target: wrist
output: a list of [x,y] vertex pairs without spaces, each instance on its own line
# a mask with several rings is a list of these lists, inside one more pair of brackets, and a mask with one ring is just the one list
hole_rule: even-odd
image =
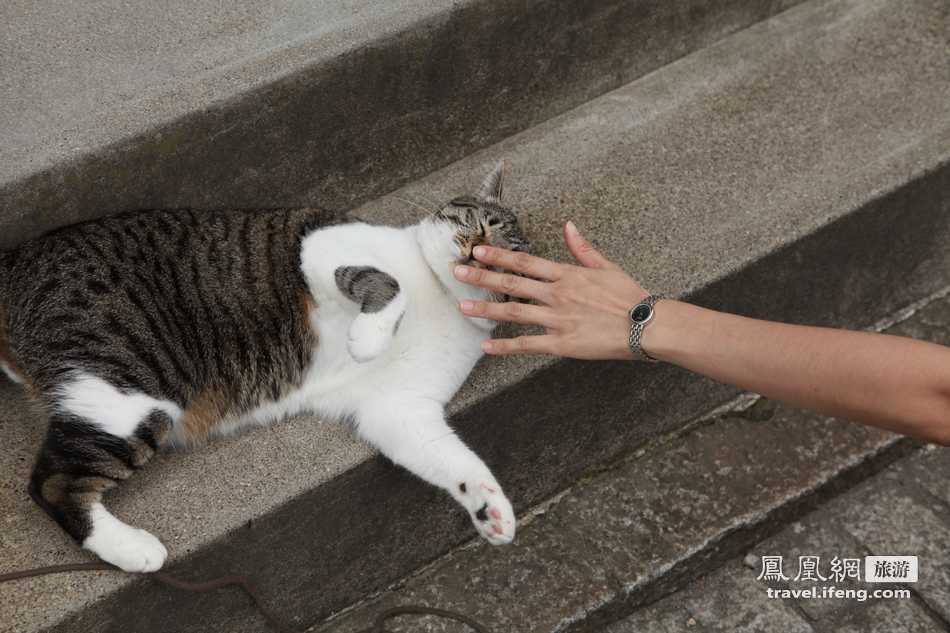
[[688,333],[687,323],[690,317],[690,311],[695,307],[680,301],[665,298],[658,300],[654,307],[654,315],[650,323],[644,330],[640,340],[641,349],[650,357],[657,360],[667,362],[674,362],[682,345],[686,340]]
[[656,362],[656,360],[647,353],[642,344],[642,338],[645,332],[653,323],[656,312],[655,306],[663,297],[659,295],[648,294],[638,302],[630,309],[627,315],[630,323],[627,343],[633,359],[639,361]]

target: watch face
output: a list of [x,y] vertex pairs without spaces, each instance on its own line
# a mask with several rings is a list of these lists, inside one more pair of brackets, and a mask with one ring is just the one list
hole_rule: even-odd
[[652,308],[646,304],[639,304],[631,311],[631,319],[637,323],[642,323],[648,320],[652,313]]

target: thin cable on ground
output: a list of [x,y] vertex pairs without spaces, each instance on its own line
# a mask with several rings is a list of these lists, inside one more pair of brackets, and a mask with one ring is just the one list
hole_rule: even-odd
[[[205,592],[232,586],[240,587],[251,599],[258,611],[271,628],[278,633],[302,633],[285,625],[266,604],[254,584],[245,576],[236,575],[220,577],[206,581],[196,582],[179,579],[165,572],[159,571],[144,575],[172,588],[193,592]],[[400,616],[409,615],[428,615],[456,621],[466,625],[478,633],[489,633],[488,629],[466,615],[452,611],[417,605],[406,605],[383,611],[369,628],[363,630],[358,633],[389,633],[385,626],[387,621]],[[55,565],[0,574],[0,584],[17,580],[59,573],[89,571],[123,571],[111,564],[100,562]]]

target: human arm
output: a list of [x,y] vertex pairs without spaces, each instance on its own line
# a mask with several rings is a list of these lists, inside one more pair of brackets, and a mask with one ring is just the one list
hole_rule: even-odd
[[[943,444],[950,444],[950,348],[903,337],[770,322],[714,311],[671,299],[658,302],[652,323],[645,329],[640,343],[648,355],[723,382],[828,415],[839,416]],[[490,248],[475,249],[478,261],[529,275],[525,278],[469,267],[459,280],[535,300],[537,304],[470,302],[460,307],[466,315],[545,326],[545,334],[486,341],[485,351],[490,354],[541,353],[587,359],[632,359],[627,343],[629,309],[648,293],[617,266],[602,256],[569,224],[565,228],[565,241],[581,266],[560,264],[527,255]]]

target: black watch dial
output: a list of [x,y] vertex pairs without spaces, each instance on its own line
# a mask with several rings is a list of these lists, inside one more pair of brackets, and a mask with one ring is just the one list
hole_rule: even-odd
[[631,312],[631,319],[637,323],[643,323],[650,319],[652,312],[652,308],[646,304],[638,304]]

